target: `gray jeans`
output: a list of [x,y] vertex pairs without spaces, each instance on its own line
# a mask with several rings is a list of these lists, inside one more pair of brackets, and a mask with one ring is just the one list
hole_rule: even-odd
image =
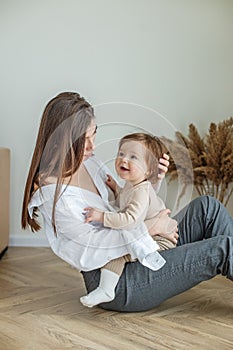
[[[116,289],[116,295],[114,300],[100,305],[103,309],[124,312],[136,312],[148,310],[157,306],[167,299],[172,297],[189,289],[203,281],[209,280],[220,273],[233,281],[233,219],[222,204],[214,198],[207,196],[202,196],[194,200],[180,212],[175,217],[179,224],[179,239],[177,247],[160,253],[166,259],[166,263],[159,271],[153,271],[145,267],[138,262],[127,263]],[[88,272],[82,272],[85,284],[88,292],[92,291],[98,286],[100,274],[100,270],[96,270]]]

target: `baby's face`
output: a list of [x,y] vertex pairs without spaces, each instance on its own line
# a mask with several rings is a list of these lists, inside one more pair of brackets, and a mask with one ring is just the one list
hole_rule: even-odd
[[129,140],[123,143],[118,152],[117,157],[115,161],[115,166],[117,174],[123,179],[130,182],[134,185],[141,182],[147,178],[146,174],[148,170],[147,165],[145,159],[146,150],[142,143],[138,141]]

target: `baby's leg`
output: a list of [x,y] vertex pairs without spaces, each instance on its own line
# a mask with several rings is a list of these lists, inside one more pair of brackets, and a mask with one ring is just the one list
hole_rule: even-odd
[[113,260],[108,263],[101,269],[101,273],[99,285],[95,290],[85,296],[81,297],[80,300],[82,304],[88,307],[92,307],[101,303],[108,302],[115,298],[115,288],[123,271],[126,262],[131,260],[128,255],[125,256],[121,257]]
[[161,251],[171,249],[176,247],[176,244],[175,244],[166,238],[165,238],[161,236],[157,235],[152,238],[158,243],[158,244],[160,248],[158,251]]

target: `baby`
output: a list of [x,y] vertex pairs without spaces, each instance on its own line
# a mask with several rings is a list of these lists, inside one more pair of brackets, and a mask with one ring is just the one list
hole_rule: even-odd
[[[157,195],[152,186],[158,181],[158,169],[159,158],[161,158],[163,153],[163,147],[161,141],[157,138],[149,134],[141,133],[135,133],[125,136],[120,140],[118,153],[115,162],[115,168],[117,173],[121,179],[125,180],[125,184],[123,188],[118,186],[111,176],[108,175],[107,184],[113,191],[115,195],[115,205],[118,209],[117,212],[102,211],[95,208],[85,208],[86,212],[86,222],[100,222],[106,227],[110,227],[116,229],[132,229],[145,220],[149,220],[155,217],[161,210],[165,209],[164,202]],[[87,295],[80,298],[80,301],[86,306],[91,307],[100,303],[108,302],[114,299],[115,295],[115,288],[123,271],[126,262],[132,261],[130,254],[111,261],[104,266],[101,270],[101,276],[99,286],[93,291]],[[175,244],[165,237],[169,236],[165,232],[164,237],[160,236],[154,237],[159,246],[159,250],[164,250],[174,248]]]

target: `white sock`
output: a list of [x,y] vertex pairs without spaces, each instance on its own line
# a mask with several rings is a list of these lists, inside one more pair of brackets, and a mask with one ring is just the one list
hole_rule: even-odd
[[99,304],[104,302],[108,302],[114,299],[115,295],[115,288],[119,280],[120,276],[117,274],[111,271],[106,269],[102,269],[101,271],[100,282],[98,287],[87,295],[80,298],[80,302],[85,306],[90,307],[92,307]]
[[166,262],[166,260],[156,251],[154,252],[149,254],[142,259],[141,263],[145,266],[155,271],[160,269]]

